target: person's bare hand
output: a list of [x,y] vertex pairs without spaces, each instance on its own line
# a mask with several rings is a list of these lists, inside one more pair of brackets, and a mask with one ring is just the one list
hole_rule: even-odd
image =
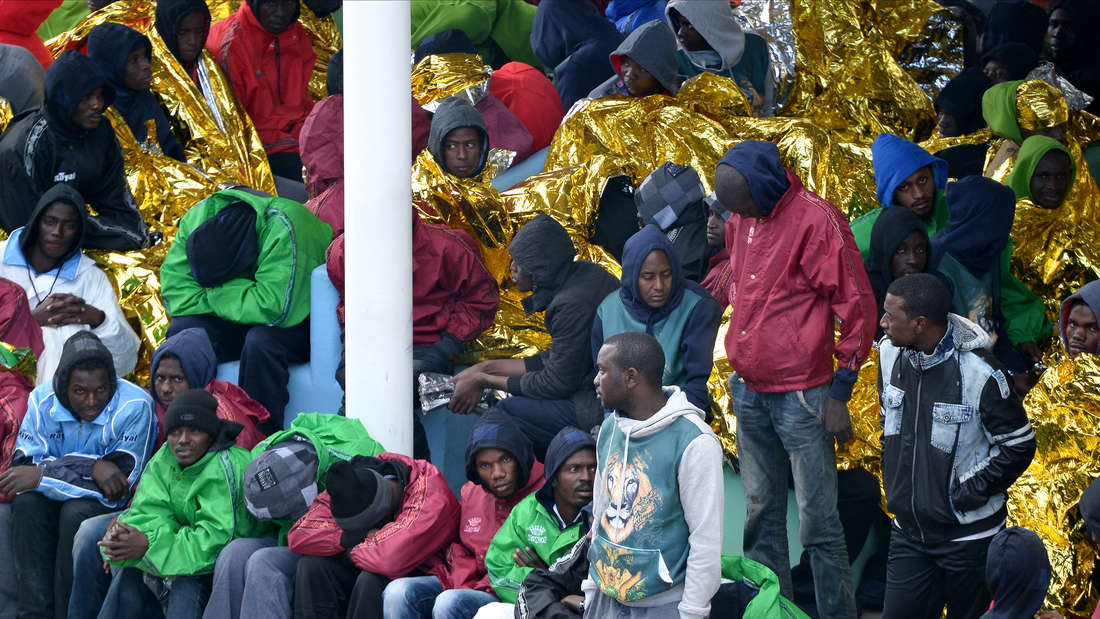
[[10,497],[25,491],[37,488],[41,480],[43,472],[40,466],[24,465],[12,467],[7,471],[0,475],[0,493]]
[[73,313],[73,299],[82,300],[70,294],[56,293],[48,296],[32,310],[32,314],[41,327],[65,325]]
[[457,414],[471,414],[482,397],[483,383],[483,374],[479,372],[468,373],[469,369],[453,377],[455,388],[448,406],[451,411]]
[[[104,555],[111,561],[116,562],[143,557],[148,549],[148,538],[143,532],[129,525],[117,521],[108,529],[109,533],[98,544],[103,550]],[[112,539],[108,539],[112,529],[116,529]]]
[[1042,359],[1042,355],[1037,345],[1033,342],[1024,342],[1018,346],[1020,352],[1030,359],[1032,362],[1039,363]]
[[840,445],[846,444],[853,436],[851,421],[846,402],[830,397],[826,400],[825,411],[825,429],[827,434],[835,440]]
[[122,473],[120,468],[111,461],[101,459],[96,461],[92,471],[92,478],[109,502],[116,502],[126,495],[128,487],[128,480]]
[[581,605],[584,600],[584,596],[580,595],[567,595],[561,599],[561,603],[575,612],[580,613],[581,611]]
[[548,567],[546,563],[541,559],[532,547],[527,546],[525,547],[516,549],[513,553],[513,559],[517,567],[541,568],[544,569]]
[[1052,610],[1048,610],[1037,612],[1034,619],[1064,619],[1063,615],[1056,611]]

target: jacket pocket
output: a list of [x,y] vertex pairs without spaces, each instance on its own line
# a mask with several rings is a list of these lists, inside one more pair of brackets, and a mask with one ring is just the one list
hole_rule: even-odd
[[600,588],[605,595],[624,602],[634,602],[667,590],[673,586],[673,580],[660,549],[652,548],[637,548],[614,543],[597,533],[594,537],[589,555],[591,563],[590,572],[595,575]]
[[932,409],[932,422],[930,442],[934,447],[945,453],[951,453],[954,448],[955,442],[960,430],[961,424],[969,422],[974,418],[976,411],[974,407],[966,405],[935,402]]
[[891,384],[887,384],[884,388],[881,395],[881,407],[883,418],[883,437],[894,436],[900,434],[905,391],[896,387]]

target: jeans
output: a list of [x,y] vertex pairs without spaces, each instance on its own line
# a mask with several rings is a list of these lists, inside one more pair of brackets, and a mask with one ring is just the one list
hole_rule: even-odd
[[310,331],[308,318],[297,325],[285,328],[260,325],[246,325],[230,322],[211,314],[173,317],[167,331],[168,338],[184,329],[193,327],[205,330],[213,346],[218,363],[240,359],[238,384],[247,394],[265,407],[271,416],[261,429],[268,433],[283,429],[285,409],[289,400],[288,384],[290,364],[303,362],[309,359],[309,339]]
[[278,546],[275,538],[243,538],[234,540],[223,549],[217,559],[210,598],[203,615],[204,619],[237,619],[241,618],[288,619],[292,616],[295,571],[300,556],[293,553],[287,548]]
[[825,433],[824,413],[829,384],[800,391],[781,393],[753,392],[737,375],[730,375],[731,404],[738,420],[737,437],[747,511],[744,535],[744,555],[772,569],[779,578],[782,596],[792,599],[792,583],[786,531],[786,516],[788,489],[787,466],[789,458],[799,512],[800,540],[809,555],[818,610],[821,616],[831,619],[854,619],[856,615],[852,577],[837,507],[837,487],[834,443]]
[[301,619],[383,619],[382,604],[382,593],[389,580],[385,577],[361,570],[345,553],[337,556],[304,556],[298,563],[295,579],[294,618]]
[[23,618],[66,618],[73,577],[73,542],[78,528],[85,519],[112,511],[97,500],[88,498],[53,501],[35,490],[19,494],[12,503],[12,520],[13,560],[17,581],[19,616]]
[[383,612],[386,619],[471,619],[480,607],[486,604],[497,601],[497,597],[484,592],[468,589],[453,589],[444,591],[440,580],[435,576],[401,578],[391,581],[386,587],[383,593]]
[[137,568],[115,569],[108,592],[99,615],[102,619],[150,619],[160,617],[167,619],[195,619],[201,616],[211,590],[211,576],[180,576],[164,579],[149,576]]
[[[17,615],[17,593],[14,569],[6,568],[0,570],[0,619],[14,619]],[[12,559],[11,516],[11,503],[0,503],[0,562],[10,566]]]
[[73,540],[73,582],[68,609],[68,619],[93,619],[98,616],[112,581],[112,575],[103,569],[104,561],[97,543],[104,538],[109,524],[121,512],[111,512],[85,520],[80,526]]
[[922,543],[907,536],[892,525],[887,572],[887,581],[883,619],[935,619],[941,616],[945,603],[947,607],[947,619],[978,619],[989,607],[991,597],[985,581],[987,549],[994,536],[963,542]]
[[652,607],[635,607],[627,606],[597,591],[592,597],[591,604],[585,607],[584,617],[591,619],[680,619],[680,613],[678,607],[679,601]]

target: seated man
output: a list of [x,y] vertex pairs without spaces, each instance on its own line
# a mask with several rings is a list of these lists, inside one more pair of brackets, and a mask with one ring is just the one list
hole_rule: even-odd
[[878,135],[872,145],[872,154],[876,185],[876,198],[881,208],[874,209],[851,222],[852,232],[864,260],[869,257],[872,229],[877,219],[888,208],[903,207],[921,218],[928,238],[942,230],[948,218],[948,212],[944,191],[947,181],[948,168],[946,162],[933,156],[915,143],[891,134],[883,133]]
[[0,476],[0,493],[15,497],[12,506],[13,563],[18,585],[19,616],[44,617],[65,616],[73,577],[73,536],[83,519],[123,508],[153,451],[156,429],[151,399],[143,389],[116,376],[111,354],[94,333],[81,330],[66,342],[53,383],[40,385],[31,394],[10,469]]
[[156,128],[156,141],[163,153],[180,161],[185,161],[184,153],[156,96],[150,90],[152,79],[152,45],[146,36],[124,25],[111,23],[101,23],[90,30],[87,41],[88,55],[101,66],[116,94],[113,106],[123,118],[139,144],[147,141],[147,122],[153,120]]
[[68,184],[57,184],[43,194],[23,227],[14,231],[9,239],[0,243],[0,276],[12,280],[24,289],[36,320],[41,327],[45,347],[37,362],[37,384],[47,384],[53,376],[66,341],[76,332],[91,330],[109,350],[114,363],[113,370],[119,375],[126,375],[135,369],[140,342],[121,311],[112,283],[92,259],[83,253],[89,229],[82,196]]
[[[41,105],[44,97],[44,88],[45,72],[29,50],[19,46],[0,43],[0,98],[6,101],[11,108],[12,114],[16,116]],[[4,128],[4,124],[0,121],[0,134]]]
[[219,191],[192,207],[180,221],[180,228],[160,270],[163,300],[172,318],[167,333],[169,337],[192,326],[206,330],[220,364],[240,358],[239,386],[269,412],[271,418],[262,429],[267,432],[283,429],[284,410],[289,399],[287,384],[290,364],[308,360],[309,344],[310,279],[312,270],[324,261],[324,253],[331,239],[331,228],[298,203],[244,188]]
[[485,564],[494,592],[505,603],[515,603],[518,589],[526,576],[535,568],[545,568],[554,563],[587,534],[592,519],[591,504],[596,466],[595,442],[590,434],[575,427],[566,427],[551,441],[544,470],[546,481],[541,488],[518,503],[494,537],[485,556]]
[[490,148],[489,135],[484,120],[479,112],[465,100],[457,98],[449,98],[439,105],[432,119],[427,148],[435,160],[444,171],[460,178],[477,177],[485,168]]
[[[0,476],[10,467],[19,429],[26,412],[28,398],[33,388],[33,375],[26,375],[26,364],[42,351],[41,329],[31,314],[25,293],[19,285],[0,278]],[[17,608],[15,570],[0,570],[0,617],[13,617]],[[0,493],[0,557],[10,557],[12,553],[11,538],[11,497]]]
[[204,616],[210,619],[249,617],[264,619],[291,616],[296,567],[300,556],[287,549],[288,533],[292,525],[306,513],[319,493],[324,491],[328,471],[333,463],[358,455],[375,456],[383,451],[383,447],[370,437],[359,420],[336,415],[311,413],[297,415],[288,430],[277,432],[252,449],[253,459],[246,470],[242,484],[245,503],[252,515],[262,522],[273,522],[278,528],[278,533],[265,537],[240,538],[227,545],[218,556],[210,598]]
[[1039,208],[1051,210],[1059,208],[1067,197],[1076,175],[1076,167],[1070,152],[1064,144],[1052,138],[1041,135],[1034,135],[1025,139],[1018,152],[1015,166],[1003,182],[1014,190],[1017,199],[1027,197]]
[[1071,358],[1083,353],[1100,354],[1100,325],[1097,310],[1100,310],[1100,281],[1095,281],[1087,284],[1063,302],[1060,322],[1062,343],[1066,352]]
[[721,583],[723,496],[722,450],[719,441],[703,419],[703,412],[691,404],[678,387],[662,388],[661,380],[665,356],[658,341],[645,333],[627,332],[610,337],[598,351],[595,387],[604,409],[615,411],[602,424],[597,447],[599,457],[592,508],[595,517],[588,556],[592,568],[582,586],[587,617],[652,616],[708,617],[712,598]]
[[732,277],[729,252],[725,244],[725,223],[733,213],[726,209],[713,191],[704,201],[708,208],[708,215],[706,229],[708,251],[712,252],[707,265],[707,274],[700,283],[717,301],[723,312],[729,304],[729,286]]
[[944,230],[931,239],[932,254],[929,267],[939,272],[953,287],[951,310],[977,324],[990,336],[986,346],[1011,372],[1017,391],[1026,393],[1028,382],[1027,373],[1040,358],[1037,345],[1051,336],[1050,324],[1046,320],[1042,302],[1011,274],[1006,279],[1002,263],[1006,262],[1015,205],[1014,195],[1011,189],[988,178],[971,176],[951,184],[946,191],[950,217]]
[[302,181],[302,164],[299,154],[299,134],[303,123],[314,103],[307,89],[316,58],[308,31],[299,22],[300,6],[297,0],[246,0],[234,14],[211,26],[206,45],[231,82],[238,99],[251,118],[262,141],[274,174],[295,181]]
[[607,295],[618,288],[618,280],[600,266],[586,261],[574,261],[577,251],[564,227],[548,215],[540,214],[523,226],[515,235],[509,248],[512,258],[512,278],[519,292],[535,291],[521,302],[527,314],[544,311],[546,328],[552,339],[551,347],[542,353],[522,359],[500,359],[481,362],[454,376],[455,390],[449,405],[454,413],[467,414],[473,411],[485,388],[505,390],[512,394],[494,407],[511,417],[534,444],[536,457],[543,456],[550,441],[562,428],[573,425],[586,429],[599,424],[600,410],[589,383],[593,374],[589,343],[592,325],[598,305]]
[[205,0],[157,0],[155,11],[155,27],[168,49],[196,84],[200,84],[199,73],[205,73],[206,68],[202,62],[202,52],[210,31],[211,15]]
[[734,79],[750,103],[755,116],[773,116],[776,105],[775,84],[771,76],[770,59],[766,41],[757,34],[743,32],[729,3],[722,0],[670,0],[665,8],[666,20],[678,37],[680,51],[679,73],[689,78],[705,71]]
[[307,179],[306,189],[309,199],[304,205],[320,219],[332,227],[334,237],[342,236],[344,229],[344,107],[343,94],[329,96],[317,103],[305,120],[300,136],[300,151]]
[[576,101],[586,96],[590,91],[613,73],[608,65],[608,56],[625,38],[605,16],[589,0],[541,0],[538,5],[530,40],[534,52],[545,67],[554,67],[554,85],[560,97],[564,109],[568,111]]
[[[964,136],[982,129],[985,125],[980,106],[983,92],[990,86],[989,80],[979,67],[971,67],[964,70],[947,82],[935,99],[935,106],[938,117],[938,137],[945,138]],[[964,143],[937,151],[934,155],[948,163],[948,177],[957,178],[982,173],[985,155],[989,147],[989,143],[969,144]]]
[[176,396],[190,389],[203,389],[212,395],[217,403],[217,416],[221,419],[241,425],[241,429],[236,435],[235,445],[250,450],[265,438],[265,434],[257,428],[268,420],[270,415],[263,406],[251,398],[238,385],[215,379],[217,367],[215,352],[206,333],[203,329],[192,328],[182,330],[169,337],[153,354],[150,366],[151,388],[160,430],[157,444],[158,448],[163,442],[167,432],[165,425],[165,414]]
[[[985,578],[992,600],[992,606],[982,617],[989,619],[1006,619],[1018,617],[1039,617],[1043,619],[1053,619],[1050,613],[1038,613],[1044,604],[1051,578],[1051,567],[1048,553],[1042,541],[1036,533],[1026,528],[1015,526],[999,531],[989,545],[985,570]],[[1053,617],[1062,617],[1057,613],[1053,613]]]
[[632,32],[610,55],[610,62],[616,74],[589,92],[589,98],[599,98],[614,95],[624,95],[634,97],[642,97],[654,94],[676,95],[682,81],[677,71],[676,37],[662,20],[647,22]]
[[707,231],[708,209],[705,200],[705,193],[698,174],[693,168],[667,162],[651,173],[639,186],[634,197],[641,225],[655,224],[668,239],[678,257],[684,278],[694,282],[702,280],[706,274],[708,263],[708,246]]
[[103,121],[103,112],[114,100],[114,90],[92,59],[69,49],[55,60],[46,75],[45,105],[14,119],[0,139],[0,227],[10,233],[28,220],[43,193],[59,182],[66,183],[78,191],[97,214],[87,216],[84,246],[89,249],[130,250],[142,248],[150,244],[146,228],[126,181],[122,152],[110,123]]
[[337,619],[347,617],[382,619],[382,591],[389,580],[406,576],[433,561],[444,560],[443,552],[453,540],[459,523],[459,504],[441,472],[429,462],[385,452],[375,457],[358,456],[334,463],[326,478],[327,490],[319,495],[307,513],[292,528],[288,537],[291,551],[306,556],[298,562],[294,588],[295,616]]
[[209,595],[213,568],[220,550],[234,538],[254,536],[263,528],[247,511],[239,489],[244,471],[252,454],[234,444],[242,425],[217,417],[218,400],[202,389],[189,389],[174,398],[164,419],[168,442],[150,460],[131,505],[108,529],[100,544],[105,558],[116,569],[100,617],[147,617],[146,608],[164,607],[167,617],[200,617]]
[[630,238],[625,245],[621,288],[607,296],[598,308],[591,333],[591,348],[594,359],[607,338],[622,332],[637,331],[648,333],[659,340],[666,356],[662,384],[679,386],[692,404],[709,415],[711,400],[706,386],[713,366],[713,350],[721,316],[718,304],[702,286],[684,278],[679,260],[671,244],[655,224],[650,224]]
[[472,431],[466,451],[466,470],[468,481],[461,490],[460,513],[458,535],[442,556],[433,557],[422,569],[426,576],[397,578],[387,585],[383,593],[383,616],[387,619],[401,619],[430,616],[454,619],[471,619],[481,606],[495,601],[485,563],[491,541],[515,506],[543,484],[543,467],[533,456],[530,441],[508,417],[496,411],[484,414]]
[[982,175],[1001,181],[1013,170],[1019,149],[1025,139],[1033,135],[1043,135],[1064,142],[1069,113],[1065,97],[1059,89],[1041,80],[1003,82],[987,89],[982,95],[982,114],[990,130],[1000,139],[993,143],[994,155],[988,159]]

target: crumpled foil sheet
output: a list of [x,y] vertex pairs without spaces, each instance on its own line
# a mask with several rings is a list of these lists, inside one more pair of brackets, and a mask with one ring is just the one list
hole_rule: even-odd
[[17,348],[11,345],[6,342],[0,341],[0,347],[13,355],[16,361],[14,365],[9,366],[4,362],[0,360],[0,372],[6,371],[15,373],[21,376],[25,380],[29,386],[34,386],[37,372],[37,362],[32,350],[28,347]]
[[[864,3],[829,0],[792,0],[792,15],[796,55],[796,67],[791,95],[779,114],[810,119],[821,128],[839,135],[845,141],[869,141],[883,131],[918,141],[931,135],[936,123],[932,102],[913,78],[894,59],[899,39],[908,28],[923,28],[928,16],[940,9],[930,0],[892,3],[889,7],[868,6]],[[945,59],[929,59],[930,64]]]
[[738,454],[737,441],[737,419],[732,406],[728,380],[733,371],[725,349],[725,342],[732,311],[732,307],[727,307],[722,316],[713,351],[714,365],[707,382],[708,392],[711,398],[713,417],[711,426],[718,437],[726,454],[733,455]]
[[964,145],[988,144],[996,138],[992,131],[984,127],[974,132],[956,137],[942,137],[936,136],[923,141],[919,145],[930,153],[935,154],[952,147]]
[[1018,85],[1016,91],[1016,102],[1017,120],[1020,128],[1030,130],[1044,129],[1057,126],[1067,122],[1069,118],[1067,102],[1061,91],[1045,81],[1036,79],[1025,81]]
[[[311,96],[316,102],[326,96],[326,83],[328,62],[335,53],[342,48],[342,39],[332,14],[321,19],[309,9],[305,2],[301,1],[299,22],[305,27],[310,37],[316,56],[315,66],[308,87]],[[241,0],[205,0],[211,14],[213,24],[235,13],[241,4]]]
[[443,99],[453,96],[461,97],[476,106],[489,92],[489,82],[492,72],[477,54],[453,53],[427,56],[413,67],[411,75],[411,94],[426,111],[433,113]]
[[1081,495],[1093,480],[1100,476],[1100,355],[1081,354],[1072,359],[1049,363],[1049,368],[1024,400],[1024,405],[1036,437],[1037,449],[1031,465],[1008,490],[1008,525],[1027,527],[1037,533],[1044,542],[1051,562],[1051,580],[1044,608],[1059,610],[1067,618],[1088,618],[1098,594],[1090,582],[1096,558],[1096,547],[1090,540],[1077,508]]
[[0,133],[2,133],[10,122],[14,115],[10,103],[4,98],[0,96]]
[[[936,10],[927,17],[923,28],[917,35],[899,54],[898,63],[917,83],[933,101],[946,84],[964,68],[964,31],[962,23],[950,10],[936,5]],[[898,14],[888,10],[885,16],[895,16]],[[928,3],[921,8],[930,8]],[[913,25],[919,22],[908,22]]]
[[1064,95],[1069,111],[1076,112],[1082,110],[1088,106],[1093,101],[1093,97],[1080,90],[1065,78],[1058,75],[1052,62],[1046,61],[1030,71],[1026,77],[1027,80],[1042,80],[1058,88]]
[[1059,321],[1061,302],[1089,281],[1100,278],[1100,245],[1096,244],[1100,236],[1100,192],[1091,177],[1077,142],[1070,141],[1067,145],[1076,166],[1076,173],[1062,206],[1053,210],[1040,207],[1026,197],[1018,200],[1011,233],[1013,244],[1011,263],[1014,274],[1033,292],[1043,299],[1047,309],[1047,317],[1054,322]]
[[771,77],[776,86],[776,106],[781,107],[787,100],[793,85],[795,65],[795,48],[793,30],[791,26],[791,13],[790,0],[743,0],[738,7],[735,15],[745,31],[750,31],[764,38],[768,46]]

